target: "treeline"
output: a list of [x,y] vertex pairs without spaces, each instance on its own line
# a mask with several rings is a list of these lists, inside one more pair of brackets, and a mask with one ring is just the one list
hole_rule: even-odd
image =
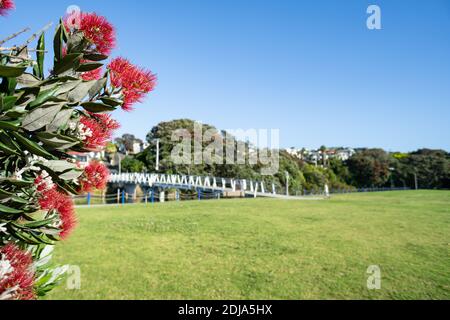
[[[308,163],[282,150],[279,154],[279,165],[278,172],[273,175],[267,176],[261,175],[262,163],[252,165],[248,164],[231,165],[223,164],[175,164],[171,157],[172,149],[180,142],[172,141],[172,133],[182,127],[194,136],[194,121],[185,119],[163,122],[152,128],[147,137],[150,146],[140,153],[132,156],[127,156],[122,162],[122,172],[154,172],[156,161],[156,147],[154,142],[159,138],[160,146],[160,172],[171,174],[181,174],[249,179],[263,181],[268,185],[274,183],[278,190],[285,190],[287,172],[289,177],[289,189],[291,194],[302,194],[306,192],[321,192],[326,184],[330,189],[349,190],[360,188],[395,187],[418,188],[450,188],[450,154],[442,150],[432,150],[424,149],[409,153],[389,153],[381,149],[361,149],[346,161],[331,158],[322,165]],[[203,133],[207,130],[215,130],[216,134],[224,136],[225,132],[217,130],[212,126],[203,124]],[[201,141],[203,148],[207,147],[212,141]],[[126,143],[126,139],[117,139],[118,144]],[[246,151],[252,150],[252,146],[246,143]],[[192,150],[194,150],[194,141],[192,141]]]

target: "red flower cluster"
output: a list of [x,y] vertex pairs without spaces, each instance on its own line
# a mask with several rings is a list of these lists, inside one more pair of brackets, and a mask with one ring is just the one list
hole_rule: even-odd
[[109,171],[107,167],[102,163],[96,160],[92,161],[85,167],[83,175],[79,179],[81,191],[84,192],[90,192],[94,190],[94,189],[101,190],[105,188],[107,184],[109,175]]
[[86,149],[96,150],[99,148],[105,147],[107,142],[111,139],[114,131],[120,127],[119,123],[111,118],[111,116],[107,114],[102,114],[90,113],[91,117],[82,116],[80,119],[80,123],[84,126],[83,130],[89,131],[87,135],[85,136],[84,145]]
[[42,175],[35,179],[35,184],[37,188],[39,195],[39,204],[42,210],[48,210],[46,211],[54,210],[58,213],[60,218],[61,224],[59,227],[61,229],[60,236],[62,239],[66,239],[74,229],[77,223],[74,209],[73,204],[71,197],[58,191],[57,185],[50,185]]
[[85,37],[95,48],[94,49],[98,52],[105,55],[109,55],[115,46],[116,40],[115,30],[112,24],[108,22],[106,18],[93,13],[81,13],[77,16],[71,15],[67,16],[64,21],[66,28],[70,31],[72,28],[83,32]]
[[132,106],[134,103],[141,102],[145,95],[153,90],[156,84],[156,76],[149,71],[143,69],[133,65],[126,59],[120,57],[113,60],[108,66],[111,76],[110,76],[112,85],[117,88],[121,88],[124,96],[124,103],[122,107],[124,110],[128,111],[132,110]]
[[15,8],[15,5],[13,0],[0,0],[0,14],[1,16],[5,16],[9,13],[7,12]]
[[34,273],[32,269],[32,257],[30,253],[23,251],[14,244],[10,243],[0,249],[0,296],[2,299],[17,300],[31,300],[36,298],[36,295],[33,289],[34,281]]

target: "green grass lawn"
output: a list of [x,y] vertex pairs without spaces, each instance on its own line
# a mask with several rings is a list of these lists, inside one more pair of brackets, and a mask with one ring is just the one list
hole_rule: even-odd
[[[402,192],[342,195],[321,201],[288,201],[263,199],[175,202],[162,204],[83,208],[78,210],[80,226],[71,238],[56,248],[55,259],[58,263],[76,265],[81,268],[81,290],[67,290],[64,284],[50,294],[49,299],[450,299],[450,191],[407,191]],[[366,286],[368,265],[378,265],[381,269],[381,290],[368,290]]]

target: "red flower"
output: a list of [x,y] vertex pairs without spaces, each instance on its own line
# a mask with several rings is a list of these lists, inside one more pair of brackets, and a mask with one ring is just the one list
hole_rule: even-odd
[[109,175],[109,171],[107,167],[102,163],[98,161],[92,161],[84,168],[84,173],[81,177],[79,181],[81,186],[81,192],[90,192],[96,189],[101,190],[105,188],[107,184]]
[[9,13],[7,12],[15,8],[15,5],[13,0],[0,0],[0,14],[1,16],[5,16]]
[[50,211],[55,210],[58,214],[60,219],[60,223],[59,227],[61,231],[59,236],[63,239],[66,239],[74,229],[77,223],[73,203],[71,197],[58,191],[57,186],[52,184],[48,177],[41,175],[34,181],[39,195],[39,204],[42,210]]
[[112,119],[110,115],[109,114],[93,113],[89,113],[93,118],[97,120],[102,128],[106,131],[108,131],[108,139],[112,138],[113,131],[119,129],[120,125],[116,120]]
[[115,46],[116,40],[115,30],[112,24],[108,22],[106,18],[93,13],[82,13],[79,15],[70,15],[66,17],[64,23],[69,32],[71,28],[72,28],[83,32],[85,37],[92,45],[97,52],[105,55],[109,55],[111,51]]
[[120,57],[113,60],[108,67],[110,71],[112,85],[117,88],[121,88],[124,98],[124,103],[122,107],[124,110],[128,111],[132,110],[132,106],[134,103],[141,102],[145,95],[153,90],[156,84],[156,76],[149,71],[143,69],[133,65],[126,59]]
[[87,72],[82,73],[81,78],[86,81],[97,80],[98,80],[103,76],[103,72],[101,68]]
[[105,147],[107,143],[112,137],[113,131],[119,128],[118,122],[112,119],[109,115],[105,114],[98,114],[90,113],[91,117],[82,116],[80,119],[80,124],[82,124],[81,133],[85,148],[95,150]]
[[33,261],[30,253],[23,251],[15,245],[10,243],[0,249],[0,299],[19,300],[31,300],[36,298],[36,295],[33,289],[34,279],[34,273],[32,269],[32,265]]

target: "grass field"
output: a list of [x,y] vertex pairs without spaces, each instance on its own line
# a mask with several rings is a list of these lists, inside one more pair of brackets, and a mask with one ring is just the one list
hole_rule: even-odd
[[[450,191],[407,191],[401,192],[342,195],[323,201],[286,201],[266,199],[200,201],[119,207],[79,208],[79,228],[69,240],[56,248],[55,259],[58,263],[77,265],[81,268],[81,290],[66,290],[64,284],[49,295],[49,299],[450,299]],[[368,276],[366,272],[369,265],[378,265],[381,269],[381,290],[368,290],[366,284]]]

